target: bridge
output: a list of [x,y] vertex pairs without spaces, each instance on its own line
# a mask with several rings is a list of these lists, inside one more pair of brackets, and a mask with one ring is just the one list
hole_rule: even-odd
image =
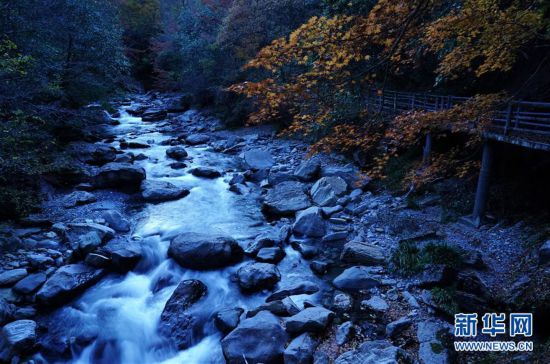
[[[489,189],[490,172],[494,155],[493,150],[493,142],[499,142],[513,144],[526,148],[546,151],[550,151],[550,102],[534,102],[514,100],[508,100],[502,107],[493,112],[490,124],[484,133],[484,142],[481,165],[473,212],[469,220],[476,226],[480,225],[485,212]],[[369,90],[365,101],[368,109],[390,114],[396,114],[416,110],[429,111],[433,112],[448,109],[466,102],[469,98],[447,95],[441,95],[430,93],[403,92],[387,90],[382,91],[374,90]],[[431,136],[427,134],[424,149],[424,158],[428,157],[431,150],[432,141]]]

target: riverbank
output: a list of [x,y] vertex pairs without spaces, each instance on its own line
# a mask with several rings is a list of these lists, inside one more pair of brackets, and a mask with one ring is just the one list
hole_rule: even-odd
[[1,360],[32,357],[38,362],[245,362],[289,362],[349,362],[394,360],[442,363],[458,360],[448,346],[452,333],[449,319],[456,312],[487,312],[506,303],[522,308],[545,268],[549,255],[528,242],[537,232],[526,226],[486,226],[481,229],[443,220],[437,196],[426,195],[413,207],[405,200],[375,188],[352,163],[337,155],[320,155],[307,160],[307,143],[276,137],[274,129],[267,126],[226,131],[220,121],[195,110],[186,110],[174,97],[148,95],[122,101],[101,143],[74,143],[73,151],[85,173],[81,182],[65,189],[44,184],[42,189],[48,196],[41,213],[2,230],[4,254],[0,269],[0,321],[4,327]]

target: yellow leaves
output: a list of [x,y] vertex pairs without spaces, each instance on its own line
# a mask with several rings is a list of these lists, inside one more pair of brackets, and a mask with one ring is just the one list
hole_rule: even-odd
[[[505,72],[510,70],[515,63],[518,51],[536,37],[538,32],[543,26],[543,15],[541,11],[530,8],[522,8],[521,2],[515,1],[505,9],[501,8],[501,0],[466,0],[463,7],[439,19],[430,24],[424,34],[423,41],[434,52],[445,52],[439,66],[438,71],[442,76],[457,77],[460,72],[472,68],[476,76],[479,77],[489,72]],[[450,42],[454,42],[453,46],[449,51],[444,51]]]

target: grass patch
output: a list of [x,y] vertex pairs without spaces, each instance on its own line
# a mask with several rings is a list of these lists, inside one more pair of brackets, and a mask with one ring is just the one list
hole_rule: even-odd
[[395,250],[392,256],[391,261],[394,270],[399,273],[405,276],[411,276],[421,272],[427,265],[436,264],[445,264],[451,266],[457,266],[461,264],[463,259],[463,254],[458,248],[450,246],[445,243],[428,243],[422,248],[412,241],[411,243],[402,243],[397,250]]
[[432,298],[433,302],[437,305],[437,307],[441,310],[446,314],[450,316],[454,316],[456,314],[460,312],[460,310],[454,298],[454,288],[442,288],[436,287],[431,290]]

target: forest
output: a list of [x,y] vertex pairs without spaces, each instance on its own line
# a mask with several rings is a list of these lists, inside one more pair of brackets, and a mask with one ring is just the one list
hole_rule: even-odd
[[[363,163],[373,177],[383,177],[385,166],[392,156],[417,144],[429,130],[435,138],[449,137],[442,123],[457,119],[457,134],[467,134],[466,148],[445,150],[434,154],[432,167],[420,171],[415,164],[405,177],[414,184],[422,184],[443,176],[466,176],[478,167],[475,160],[466,158],[480,148],[481,127],[460,126],[465,115],[483,121],[495,109],[510,99],[548,101],[548,53],[549,5],[543,1],[321,1],[138,0],[126,1],[2,1],[1,86],[0,104],[5,121],[1,148],[17,152],[2,165],[4,185],[33,182],[35,175],[63,166],[56,153],[67,133],[78,133],[82,119],[69,122],[57,114],[131,90],[181,91],[192,105],[212,108],[229,126],[277,122],[289,133],[309,137],[316,150],[361,151]],[[476,97],[464,105],[432,114],[410,113],[391,120],[366,106],[364,100],[367,91],[381,92],[386,89]],[[30,195],[17,196],[18,192],[5,189],[7,201],[13,200],[6,211],[28,210]],[[28,146],[31,130],[38,132],[32,137],[42,141],[40,145]]]
[[[550,192],[550,2],[541,0],[0,0],[0,277],[0,362],[163,363],[441,363],[546,362],[550,351],[548,316],[550,301]],[[448,334],[450,321],[465,312],[498,312],[531,312],[535,318],[535,349],[528,353],[457,353]],[[115,311],[123,318],[107,322],[103,333],[88,318],[108,316]],[[62,317],[73,323],[71,330],[56,323]],[[257,263],[229,268],[249,258]],[[257,328],[273,339],[251,334]]]

